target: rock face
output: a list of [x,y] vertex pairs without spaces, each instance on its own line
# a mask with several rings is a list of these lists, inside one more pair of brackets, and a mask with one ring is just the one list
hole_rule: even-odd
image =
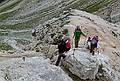
[[62,61],[63,64],[65,68],[66,68],[75,75],[82,79],[86,80],[88,79],[92,80],[97,78],[98,79],[100,80],[98,81],[119,81],[120,76],[114,71],[113,70],[109,64],[108,59],[109,58],[101,54],[93,56],[85,52],[80,52],[79,48],[78,50],[77,48],[74,52],[74,56],[73,53],[73,51],[68,52],[65,61]]
[[65,60],[64,64],[67,65],[68,69],[74,74],[78,76],[82,79],[88,79],[86,78],[93,79],[94,79],[96,74],[97,74],[98,70],[98,64],[96,63],[96,59],[90,56],[91,55],[86,55],[86,53],[82,52],[80,52],[76,50],[74,53],[74,55],[67,56],[69,57],[65,59],[67,60]]
[[2,62],[0,64],[0,81],[72,81],[72,79],[65,74],[60,68],[50,64],[50,63],[49,59],[45,59],[41,57],[34,57],[32,58],[26,58],[26,61],[22,61],[22,59],[13,59],[8,61]]

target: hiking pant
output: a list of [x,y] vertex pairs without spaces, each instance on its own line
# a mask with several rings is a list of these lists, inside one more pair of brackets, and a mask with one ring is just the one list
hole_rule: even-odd
[[90,51],[91,47],[91,41],[87,41],[87,49],[89,49]]
[[91,44],[90,54],[91,52],[93,56],[94,54],[95,48],[97,48],[97,43],[93,44]]
[[62,53],[60,54],[59,55],[55,65],[58,66],[61,60],[61,57],[63,57],[63,60],[66,56],[66,55]]
[[78,47],[79,39],[75,39],[75,48],[77,48]]

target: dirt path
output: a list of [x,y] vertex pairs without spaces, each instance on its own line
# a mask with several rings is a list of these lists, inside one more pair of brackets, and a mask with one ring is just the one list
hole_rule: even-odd
[[22,53],[15,53],[11,54],[7,53],[0,53],[0,61],[4,61],[14,58],[21,58],[22,60],[22,57],[31,58],[29,57],[34,57],[45,56],[41,53],[39,53],[32,51],[26,51]]

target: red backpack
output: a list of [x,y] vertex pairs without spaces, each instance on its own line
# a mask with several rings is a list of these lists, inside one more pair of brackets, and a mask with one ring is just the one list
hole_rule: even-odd
[[66,49],[69,51],[71,47],[71,45],[70,40],[67,40],[66,43]]

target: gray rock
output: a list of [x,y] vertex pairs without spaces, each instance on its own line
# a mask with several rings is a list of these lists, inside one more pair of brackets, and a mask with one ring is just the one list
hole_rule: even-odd
[[0,72],[1,76],[0,74],[0,80],[5,81],[9,80],[10,81],[72,81],[72,79],[65,74],[61,68],[55,66],[50,64],[50,60],[49,59],[45,59],[41,57],[35,57],[31,58],[26,58],[26,61],[22,61],[22,59],[13,59],[8,61],[2,62],[0,64],[0,70],[1,68]]
[[76,75],[82,79],[95,79],[95,75],[97,74],[99,65],[97,62],[97,59],[93,57],[90,57],[92,56],[84,52],[82,52],[75,50],[74,55],[71,54],[74,52],[68,52],[68,56],[66,57],[65,61],[63,61],[64,66],[65,64],[65,68],[67,66],[68,69],[75,75]]
[[90,54],[86,52],[82,52],[78,49],[77,48],[74,52],[74,55],[72,50],[66,53],[68,54],[66,54],[67,56],[65,60],[62,60],[62,62],[63,66],[67,69],[73,74],[77,76],[82,79],[86,80],[87,79],[93,80],[94,78],[94,81],[97,77],[99,80],[100,81],[120,81],[119,74],[111,68],[111,65],[109,65],[108,58],[107,56],[100,54],[99,55],[97,54],[94,56],[93,56]]

